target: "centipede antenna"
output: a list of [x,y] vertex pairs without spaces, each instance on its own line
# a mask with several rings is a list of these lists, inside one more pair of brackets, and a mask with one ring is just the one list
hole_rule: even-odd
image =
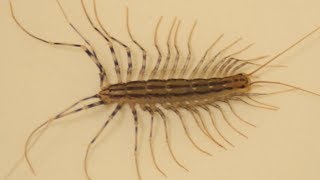
[[262,69],[267,65],[274,61],[287,52],[299,44],[312,35],[317,32],[320,28],[320,26],[318,27],[306,35],[304,36],[293,44],[283,51],[276,55],[271,59],[264,64],[260,67],[256,69],[250,73],[249,74],[250,76],[256,73]]
[[270,81],[257,81],[250,83],[250,85],[255,84],[276,84],[285,86],[299,90],[303,91],[304,92],[308,92],[306,93],[312,94],[318,96],[320,96],[320,94],[312,91],[308,90],[292,85],[280,82]]

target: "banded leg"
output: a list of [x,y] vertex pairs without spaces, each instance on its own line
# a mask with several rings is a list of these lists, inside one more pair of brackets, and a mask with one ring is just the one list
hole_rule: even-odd
[[160,167],[157,162],[154,151],[153,142],[153,137],[154,121],[154,114],[153,110],[149,107],[144,107],[144,110],[149,112],[149,113],[151,116],[150,130],[149,137],[149,145],[152,157],[153,162],[157,170],[165,177],[167,177],[167,176],[164,172]]
[[[137,45],[142,52],[142,57],[143,61],[142,62],[142,66],[140,70],[138,79],[141,80],[145,79],[144,78],[145,71],[146,67],[147,53],[145,49],[135,40],[130,29],[129,22],[129,11],[127,7],[127,28],[129,35],[131,39],[134,43],[135,44]],[[127,81],[130,81],[131,77],[132,65],[131,66],[129,62],[128,69],[128,76]],[[129,75],[130,73],[130,77]]]
[[[46,131],[52,123],[56,120],[75,113],[82,111],[86,109],[92,108],[103,104],[103,102],[101,101],[96,102],[71,111],[70,110],[81,103],[90,99],[93,99],[98,98],[98,95],[94,95],[80,100],[77,102],[73,104],[58,114],[54,117],[48,120],[40,125],[31,132],[27,139],[25,143],[24,150],[24,156],[26,160],[29,167],[33,174],[35,174],[35,171],[29,158],[28,152],[39,139]],[[39,132],[39,133],[33,142],[31,142],[34,135],[38,132]],[[40,129],[42,131],[40,132],[39,131]]]
[[170,42],[172,35],[173,29],[176,22],[176,18],[175,18],[172,24],[168,35],[167,42],[167,56],[165,62],[165,63],[162,68],[161,71],[160,78],[165,78],[166,73],[168,69],[169,62],[171,58],[171,53]]
[[219,110],[221,112],[222,116],[225,121],[229,126],[230,127],[236,132],[240,135],[246,138],[248,138],[247,136],[240,131],[235,127],[234,127],[230,121],[229,121],[224,112],[222,108],[222,107],[217,104],[209,104]]
[[203,73],[201,74],[206,74],[209,69],[215,61],[217,59],[225,52],[240,41],[243,38],[239,38],[233,42],[223,49],[218,52],[212,59],[209,59],[211,60],[207,62],[201,72]]
[[169,78],[175,78],[175,74],[177,70],[177,66],[179,62],[180,58],[180,51],[178,47],[177,40],[178,31],[181,23],[181,21],[178,21],[178,24],[175,32],[174,39],[174,46],[176,53],[176,54],[173,66],[171,69],[169,76]]
[[209,114],[211,121],[212,124],[214,128],[219,135],[221,138],[222,136],[222,139],[230,145],[230,146],[235,147],[221,132],[218,128],[216,124],[214,116],[211,110],[211,109],[204,105],[203,106],[199,106],[202,108],[209,113]]
[[218,62],[211,70],[209,74],[209,77],[213,77],[216,72],[217,76],[221,75],[222,71],[223,71],[227,64],[226,65],[227,60],[245,51],[251,47],[253,46],[253,44],[249,44],[249,45],[238,51],[230,54],[226,56],[219,61]]
[[132,113],[134,117],[135,133],[135,145],[134,149],[135,163],[137,173],[138,177],[139,180],[141,180],[141,175],[139,166],[138,155],[138,125],[139,125],[137,113],[136,109],[132,106],[131,107]]
[[[93,0],[94,12],[96,21],[97,20],[99,27],[94,24],[88,13],[87,8],[86,8],[83,0],[81,0],[82,7],[85,13],[87,19],[92,27],[99,35],[105,39],[107,43],[111,53],[113,59],[118,81],[118,83],[122,83],[121,72],[118,60],[114,47],[112,40],[116,42],[123,47],[126,51],[129,63],[131,60],[131,52],[129,47],[120,41],[109,34],[104,27],[101,22],[97,12],[96,2],[97,1]],[[100,27],[102,30],[102,31],[98,28]]]
[[190,171],[187,168],[178,161],[173,151],[173,148],[171,146],[171,142],[169,138],[168,131],[167,118],[161,109],[160,109],[156,107],[154,107],[154,111],[158,113],[162,119],[165,127],[165,130],[166,142],[169,149],[169,151],[176,164],[182,168],[187,171]]
[[196,27],[197,21],[195,21],[189,34],[188,43],[188,54],[186,60],[182,69],[180,72],[180,73],[178,77],[179,78],[183,78],[186,72],[189,65],[190,61],[192,57],[192,53],[191,49],[192,49],[191,45],[191,41],[195,27]]
[[196,77],[197,74],[200,68],[205,61],[208,55],[209,51],[211,51],[214,46],[221,40],[224,35],[225,34],[221,34],[210,46],[206,51],[205,53],[200,60],[197,65],[193,70],[189,77],[189,78],[193,78]]
[[110,122],[115,116],[121,108],[122,106],[122,104],[118,104],[111,114],[107,120],[99,130],[94,137],[90,142],[88,146],[87,147],[87,148],[84,161],[84,170],[88,180],[90,180],[92,179],[89,174],[88,169],[88,159],[90,151],[90,150],[92,146],[96,141],[107,126]]
[[157,23],[155,30],[154,39],[154,45],[156,48],[158,55],[157,61],[155,66],[152,71],[150,75],[150,79],[154,79],[155,78],[157,73],[160,66],[160,65],[162,58],[162,54],[160,50],[157,37],[158,37],[158,34],[159,26],[161,22],[163,17],[161,16]]
[[71,26],[81,37],[88,45],[89,47],[89,49],[86,45],[76,44],[71,43],[59,42],[49,41],[39,37],[33,34],[23,27],[17,19],[14,13],[13,5],[11,1],[9,1],[10,3],[10,7],[11,15],[15,22],[20,28],[23,31],[31,37],[38,40],[51,45],[56,46],[67,46],[71,47],[78,48],[82,49],[93,61],[96,65],[100,72],[100,86],[103,86],[103,82],[106,81],[106,75],[105,71],[98,58],[94,50],[90,44],[88,44],[88,41],[83,37],[71,23],[69,23]]
[[207,155],[212,156],[210,153],[203,149],[198,146],[192,138],[188,129],[185,123],[185,120],[183,118],[181,112],[176,109],[172,106],[169,106],[169,104],[166,108],[174,112],[179,118],[185,132],[185,133],[190,141],[196,149],[197,149],[201,152]]

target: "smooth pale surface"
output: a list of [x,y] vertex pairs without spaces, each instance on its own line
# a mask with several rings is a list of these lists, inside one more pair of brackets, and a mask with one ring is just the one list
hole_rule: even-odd
[[[231,180],[278,180],[285,179],[298,180],[302,179],[315,180],[320,179],[319,167],[320,163],[320,120],[320,98],[300,91],[260,98],[281,108],[278,112],[269,111],[235,103],[238,111],[244,118],[257,124],[259,128],[251,128],[240,123],[236,124],[250,137],[246,140],[224,126],[220,116],[219,121],[226,135],[237,146],[226,151],[219,149],[201,134],[194,124],[190,123],[191,130],[198,143],[214,154],[211,158],[198,152],[187,140],[176,116],[169,112],[172,140],[177,157],[191,170],[187,173],[177,167],[170,157],[164,141],[163,127],[158,116],[155,146],[160,165],[168,174],[167,178],[162,177],[153,166],[147,142],[150,116],[139,110],[142,131],[141,140],[140,162],[143,179],[160,180],[164,179],[171,180],[181,179],[186,180],[202,179]],[[186,45],[188,33],[194,20],[199,20],[192,40],[194,57],[198,59],[213,40],[223,33],[226,37],[219,48],[240,36],[244,38],[237,48],[243,47],[249,43],[256,42],[255,46],[239,57],[248,58],[267,54],[275,55],[308,32],[320,25],[320,0],[271,0],[267,1],[249,0],[244,1],[229,0],[223,1],[201,0],[169,0],[153,1],[147,0],[123,1],[113,0],[107,1],[97,0],[98,6],[103,22],[114,36],[127,43],[130,43],[125,24],[125,6],[129,6],[132,31],[137,40],[147,48],[154,63],[155,50],[152,44],[155,25],[160,16],[164,16],[159,35],[162,51],[166,52],[165,43],[170,24],[175,16],[182,21],[178,37],[178,43],[186,58]],[[1,41],[0,76],[1,89],[0,98],[0,179],[6,174],[22,154],[24,143],[29,133],[38,125],[79,99],[99,92],[98,72],[91,60],[80,50],[74,48],[52,47],[29,37],[17,27],[10,15],[8,1],[0,0]],[[45,180],[70,179],[85,180],[83,162],[86,146],[106,119],[113,107],[101,107],[66,118],[52,126],[29,154],[38,175],[33,177],[24,160],[8,180],[22,179],[26,180],[47,179]],[[125,107],[117,116],[99,140],[91,155],[89,163],[89,170],[94,180],[107,179],[137,179],[133,156],[134,135],[133,120],[129,108]],[[280,58],[275,64],[287,65],[287,68],[266,69],[265,73],[260,73],[264,79],[286,82],[320,92],[319,74],[320,60],[320,31],[299,46]],[[49,40],[84,43],[65,21],[54,0],[31,0],[27,1],[15,0],[14,4],[17,18],[28,30]],[[90,27],[83,13],[78,0],[61,1],[73,23],[94,43],[109,74],[115,83],[115,74],[110,54],[103,41]],[[134,48],[135,57],[140,59],[134,65],[136,75],[141,63],[138,49]],[[121,59],[122,73],[126,72],[126,59],[123,55]],[[226,111],[232,120],[236,121],[230,111]],[[183,112],[189,122],[190,113]]]

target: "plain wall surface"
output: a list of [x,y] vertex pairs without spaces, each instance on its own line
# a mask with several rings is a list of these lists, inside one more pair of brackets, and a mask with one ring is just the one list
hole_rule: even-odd
[[[170,121],[170,134],[176,156],[191,172],[185,172],[174,163],[166,147],[161,119],[156,117],[155,151],[160,165],[167,174],[167,178],[162,177],[153,165],[149,150],[148,142],[150,115],[138,109],[140,124],[140,166],[143,180],[192,180],[196,179],[207,180],[280,180],[284,179],[297,180],[305,179],[312,180],[320,180],[320,130],[320,97],[299,91],[258,98],[260,100],[280,107],[279,111],[270,111],[235,102],[234,106],[241,117],[256,124],[258,128],[253,128],[238,121],[226,106],[222,104],[228,117],[242,131],[248,135],[248,139],[243,138],[228,128],[217,112],[218,123],[225,135],[236,145],[235,149],[227,145],[227,152],[219,148],[203,135],[192,121],[190,113],[182,111],[194,137],[199,145],[213,154],[211,158],[197,151],[187,139],[176,115],[172,113],[166,113]],[[235,49],[240,49],[253,42],[255,46],[238,57],[246,59],[264,55],[274,56],[300,38],[320,25],[320,0],[275,0],[263,1],[259,0],[223,1],[201,0],[163,0],[107,1],[97,0],[98,8],[102,21],[112,35],[133,47],[135,75],[139,72],[141,57],[139,50],[131,43],[126,29],[125,9],[128,5],[130,12],[130,26],[135,38],[147,49],[150,58],[147,67],[149,73],[155,61],[156,53],[153,43],[153,35],[155,26],[159,17],[164,16],[160,26],[159,37],[161,51],[166,52],[166,38],[174,16],[182,21],[177,40],[184,60],[187,55],[187,37],[194,21],[198,22],[192,39],[193,61],[198,60],[209,45],[223,32],[224,38],[211,55],[218,49],[240,37],[244,38]],[[1,0],[0,5],[0,46],[1,51],[0,66],[0,180],[22,155],[25,141],[30,132],[39,125],[79,99],[95,94],[99,91],[99,82],[98,71],[91,59],[80,49],[64,47],[53,47],[27,36],[14,22],[10,14],[9,2]],[[30,158],[38,175],[33,177],[24,160],[7,180],[43,180],[86,179],[83,168],[83,161],[86,147],[112,111],[113,105],[108,105],[79,113],[60,120],[49,128],[30,152]],[[124,179],[137,180],[133,157],[134,139],[134,121],[129,108],[125,107],[115,118],[99,139],[90,156],[89,170],[93,180],[108,179]],[[285,82],[320,93],[320,30],[272,64],[288,66],[279,68],[267,68],[258,74],[261,79]],[[20,22],[31,32],[48,40],[84,44],[82,40],[65,21],[55,1],[24,0],[13,0],[15,13]],[[82,11],[80,1],[61,1],[68,16],[75,25],[95,47],[113,83],[116,82],[113,61],[105,43],[91,28]],[[126,74],[127,60],[121,50],[120,62],[122,73]],[[91,1],[86,0],[91,16],[93,16]],[[268,91],[279,90],[278,86],[268,86]],[[209,118],[205,112],[201,111],[205,120],[209,123]],[[120,46],[116,46],[118,54]]]

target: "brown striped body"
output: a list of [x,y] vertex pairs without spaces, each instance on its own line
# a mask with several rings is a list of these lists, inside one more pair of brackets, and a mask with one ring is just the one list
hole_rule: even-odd
[[223,100],[240,94],[249,91],[249,78],[244,74],[236,74],[238,75],[220,78],[198,79],[169,79],[165,80],[153,79],[145,81],[132,81],[124,83],[113,84],[102,89],[99,94],[102,100],[107,103],[115,102],[120,103],[118,102],[133,104],[139,104],[143,105],[147,104],[182,103],[187,101],[212,102],[219,100]]

